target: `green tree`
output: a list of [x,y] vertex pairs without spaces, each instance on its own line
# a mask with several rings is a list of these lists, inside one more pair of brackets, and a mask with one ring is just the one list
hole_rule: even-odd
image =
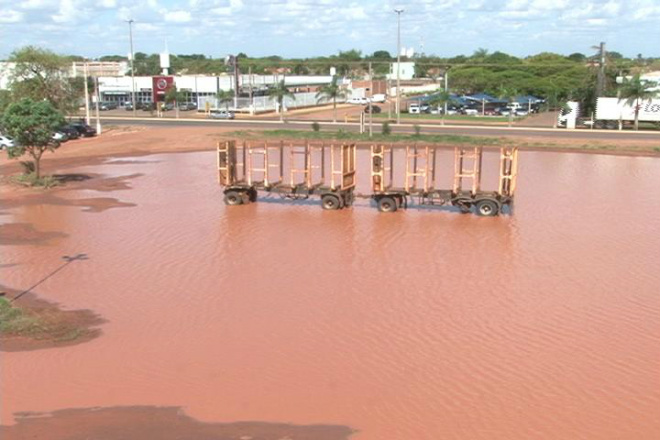
[[634,124],[634,129],[639,130],[639,112],[643,102],[648,102],[656,96],[658,92],[650,90],[656,87],[657,83],[655,82],[642,80],[638,74],[629,79],[625,79],[619,90],[619,101],[625,100],[626,104],[634,106],[635,115]]
[[[438,90],[431,98],[427,103],[432,106],[437,106],[438,108],[443,107],[451,102],[452,102],[452,98],[449,92],[442,90]],[[441,119],[441,124],[444,125],[445,117],[445,113],[443,108]]]
[[70,113],[78,109],[84,88],[75,87],[75,80],[68,77],[68,70],[71,62],[65,57],[58,55],[51,51],[31,46],[27,46],[13,52],[7,60],[15,64],[9,76],[9,88],[12,94],[12,101],[18,101],[24,98],[29,98],[34,101],[47,100],[57,109],[63,113]]
[[337,123],[337,99],[345,99],[350,92],[347,90],[340,87],[338,83],[338,79],[335,75],[332,79],[331,83],[321,87],[319,91],[316,95],[317,102],[327,101],[332,100],[333,104],[333,123]]
[[17,102],[10,104],[4,113],[2,120],[3,131],[15,139],[16,147],[9,150],[10,157],[16,158],[28,153],[34,160],[36,178],[40,180],[40,161],[44,151],[54,151],[60,144],[52,138],[54,132],[64,125],[65,120],[61,113],[48,101],[41,101],[35,102],[27,97]]
[[506,99],[509,104],[509,119],[508,126],[511,127],[513,122],[513,117],[515,110],[511,104],[515,101],[515,97],[518,95],[518,91],[516,89],[507,87],[500,87],[497,92],[497,97],[501,99]]
[[234,98],[234,92],[231,90],[219,90],[216,96],[219,105],[225,104],[227,112],[229,109],[229,102],[231,102]]
[[295,95],[289,91],[285,84],[285,80],[282,80],[276,84],[276,85],[269,89],[268,94],[272,99],[275,99],[278,104],[279,109],[280,113],[280,121],[283,121],[284,117],[284,110],[283,106],[285,98],[288,97],[295,100]]

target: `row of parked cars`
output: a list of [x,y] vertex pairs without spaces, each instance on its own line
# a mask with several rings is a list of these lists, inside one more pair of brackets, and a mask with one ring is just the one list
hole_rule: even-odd
[[[460,114],[473,116],[477,116],[483,114],[486,116],[509,116],[512,112],[514,116],[526,116],[530,113],[528,109],[520,107],[500,107],[482,110],[483,109],[472,107],[462,107],[450,106],[447,111],[447,115],[455,115]],[[418,114],[422,113],[433,114],[443,114],[445,110],[441,107],[433,107],[425,103],[419,104],[415,103],[411,103],[408,108],[408,112],[412,114]],[[532,109],[532,113],[536,110]]]
[[[157,108],[156,103],[150,102],[136,102],[136,109],[146,111],[155,111]],[[97,108],[101,111],[105,111],[117,109],[121,106],[116,102],[100,102]],[[180,111],[186,111],[197,110],[197,104],[193,102],[182,102],[177,106]],[[131,101],[122,102],[122,107],[127,111],[133,111],[133,105]],[[164,111],[170,111],[175,109],[175,105],[172,103],[166,103],[160,108]],[[93,104],[91,108],[96,109],[96,104]]]
[[[83,137],[94,137],[97,133],[95,129],[87,124],[82,120],[71,122],[63,126],[57,131],[52,134],[53,141],[61,143],[66,141]],[[16,141],[10,137],[0,133],[0,149],[10,149],[16,147],[17,145]]]

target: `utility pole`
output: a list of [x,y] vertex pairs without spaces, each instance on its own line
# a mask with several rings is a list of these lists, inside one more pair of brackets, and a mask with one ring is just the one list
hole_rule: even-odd
[[95,77],[95,85],[96,107],[96,121],[97,119],[96,125],[97,135],[101,135],[102,133],[102,129],[100,117],[100,105],[99,86],[98,77],[99,76]]
[[[444,89],[445,93],[449,93],[448,84],[448,74],[449,70],[450,69],[446,68],[444,76]],[[445,101],[444,106],[444,116],[448,115],[447,114],[448,108],[448,103],[449,102]]]
[[253,83],[252,66],[249,66],[248,70],[249,86],[250,109],[250,114],[253,115],[254,113],[254,106],[253,87]]
[[597,80],[596,97],[601,97],[604,92],[605,86],[605,75],[606,59],[606,55],[605,42],[601,42],[599,46],[599,68]]
[[133,46],[132,29],[132,25],[134,22],[133,18],[125,21],[129,24],[129,27],[130,55],[131,67],[132,92],[132,103],[133,117],[137,117],[136,110],[136,99],[134,69],[134,53]]
[[373,135],[373,129],[372,125],[373,121],[373,94],[374,96],[373,89],[373,79],[372,64],[373,63],[369,62],[369,68],[370,88],[371,96],[368,103],[369,107],[369,137],[371,138]]
[[397,118],[396,122],[398,126],[400,123],[400,57],[401,53],[400,40],[400,20],[401,14],[405,10],[401,8],[398,8],[393,11],[397,14],[397,79],[396,102],[396,112]]
[[85,107],[85,116],[86,124],[89,125],[90,123],[90,113],[89,102],[88,79],[88,65],[86,59],[83,66],[84,74],[84,85]]

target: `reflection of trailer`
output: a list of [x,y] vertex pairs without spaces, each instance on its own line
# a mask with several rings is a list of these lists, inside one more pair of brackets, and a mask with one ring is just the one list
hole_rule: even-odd
[[320,143],[286,144],[282,142],[244,142],[228,141],[218,143],[218,177],[220,185],[224,187],[225,201],[226,205],[239,205],[257,201],[257,190],[273,193],[289,199],[307,199],[311,195],[320,195],[323,209],[334,210],[352,205],[354,199],[356,158],[356,144],[330,144]]
[[[512,203],[517,177],[517,148],[501,148],[500,153],[500,166],[498,191],[481,191],[481,168],[483,151],[481,147],[469,148],[454,148],[454,181],[452,189],[436,189],[437,177],[437,149],[432,147],[372,145],[371,150],[371,168],[372,196],[381,212],[393,212],[402,207],[407,207],[408,196],[417,197],[421,205],[441,205],[450,204],[460,208],[462,212],[470,212],[472,207],[476,206],[476,213],[483,216],[493,216],[498,214],[504,205]],[[402,187],[392,186],[395,179],[395,151],[405,156],[405,179]],[[472,180],[469,190],[463,187],[464,179]]]

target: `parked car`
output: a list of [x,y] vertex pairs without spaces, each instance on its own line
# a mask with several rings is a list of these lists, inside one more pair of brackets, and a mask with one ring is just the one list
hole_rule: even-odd
[[156,108],[156,104],[152,102],[143,102],[145,103],[141,103],[140,108],[144,111],[154,111]]
[[529,115],[529,111],[526,109],[518,109],[515,111],[515,115],[518,116],[522,117],[527,116]]
[[72,126],[70,125],[66,125],[62,127],[61,127],[59,131],[66,134],[69,139],[77,139],[81,136],[80,135],[79,131]]
[[174,103],[167,103],[163,105],[162,105],[161,109],[163,110],[161,111],[169,111],[174,110],[175,106],[174,107]]
[[371,101],[373,103],[385,103],[386,101],[386,95],[384,94],[374,94],[373,96],[372,94]]
[[352,104],[363,105],[368,104],[368,99],[364,97],[354,97],[356,98],[351,98],[347,100],[347,103]]
[[429,113],[431,108],[431,106],[430,105],[426,103],[422,103],[420,106],[420,112],[425,113]]
[[466,108],[462,110],[463,115],[476,116],[480,113],[479,112],[477,109],[472,108]]
[[380,106],[370,105],[372,106],[367,105],[364,110],[365,113],[370,113],[370,109],[374,114],[383,112]]
[[197,107],[196,103],[190,102],[179,103],[179,110],[184,111],[196,110],[198,108]]
[[211,110],[209,114],[209,118],[216,119],[234,119],[235,117],[234,113],[230,111],[226,110]]
[[408,106],[408,112],[411,114],[419,114],[420,112],[420,105],[417,103],[410,103]]
[[509,116],[511,114],[511,110],[508,108],[503,108],[499,110],[499,114],[502,116]]
[[77,130],[82,137],[92,137],[96,135],[97,134],[96,129],[95,129],[84,122],[82,121],[78,121],[80,122],[74,122],[70,124],[70,126]]
[[13,139],[7,136],[5,136],[0,134],[0,150],[13,148],[15,147],[15,143]]
[[60,131],[56,131],[51,137],[52,139],[58,142],[65,142],[69,140],[68,136],[64,133]]

